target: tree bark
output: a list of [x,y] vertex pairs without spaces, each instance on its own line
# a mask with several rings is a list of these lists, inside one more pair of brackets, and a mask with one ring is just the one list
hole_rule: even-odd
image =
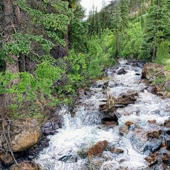
[[[3,46],[6,43],[10,42],[10,36],[14,33],[16,33],[16,30],[14,25],[15,21],[15,16],[14,11],[13,0],[3,0],[3,12],[4,16],[3,21]],[[20,72],[19,71],[18,57],[12,54],[9,55],[9,56],[12,60],[14,62],[10,62],[9,59],[7,59],[5,60],[6,66],[6,70],[13,74],[16,73]],[[11,94],[5,94],[5,101],[4,103],[5,107],[10,104],[13,98],[13,95]],[[19,79],[14,79],[16,80],[11,80],[11,81],[7,88],[11,88],[11,87],[19,82]]]
[[26,70],[26,58],[24,54],[21,54],[19,58],[19,71],[21,72],[25,72]]
[[[16,32],[14,24],[15,18],[13,7],[13,0],[3,0],[3,11],[4,15],[3,26],[4,33],[3,38],[3,42],[4,44],[9,42],[10,40],[10,36],[14,33]],[[18,60],[17,56],[15,56],[11,54],[9,57],[13,60],[13,63],[10,63],[10,62],[7,58],[6,63],[6,70],[7,70],[12,73],[18,72],[19,70]]]
[[64,35],[64,39],[66,44],[65,49],[64,56],[68,56],[68,52],[69,42],[68,34],[69,30],[68,32],[69,28],[69,27],[68,25]]

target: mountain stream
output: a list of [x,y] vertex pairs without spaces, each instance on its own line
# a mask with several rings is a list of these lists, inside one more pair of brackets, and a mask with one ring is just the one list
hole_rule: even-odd
[[[166,161],[162,162],[164,156],[170,154],[169,150],[164,145],[166,138],[170,139],[170,130],[164,126],[165,121],[169,120],[170,114],[170,99],[163,99],[159,96],[148,92],[147,87],[141,80],[141,74],[143,63],[137,62],[129,62],[125,60],[121,60],[118,65],[105,70],[106,76],[101,79],[96,81],[89,89],[80,91],[79,99],[75,105],[73,117],[66,106],[62,106],[60,110],[56,111],[56,115],[62,115],[64,119],[63,127],[57,130],[55,134],[47,137],[50,139],[49,147],[44,149],[36,158],[35,161],[40,164],[43,170],[153,170],[164,170],[164,166],[166,162],[166,168],[170,168],[170,162]],[[107,97],[106,92],[107,86],[110,87],[111,95],[117,98],[124,94],[137,92],[136,101],[132,104],[128,104],[125,106],[118,106],[116,110],[113,114],[117,115],[117,125],[102,123],[103,118],[110,118],[111,116],[99,110],[99,106],[105,101]],[[106,140],[108,144],[104,150],[98,154],[88,157],[89,150],[98,142]],[[123,74],[118,74],[121,68],[125,71]]]

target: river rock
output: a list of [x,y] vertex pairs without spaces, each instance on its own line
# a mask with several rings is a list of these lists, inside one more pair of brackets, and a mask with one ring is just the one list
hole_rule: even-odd
[[127,72],[127,70],[126,72],[124,68],[120,68],[117,70],[117,74],[120,75],[128,73]]
[[134,123],[130,121],[127,121],[126,123],[125,121],[125,125],[129,127],[129,126],[133,124]]
[[166,120],[165,119],[164,126],[166,128],[170,128],[170,118]]
[[[41,133],[40,128],[38,125],[37,121],[34,119],[26,118],[28,119],[19,119],[13,122],[10,129],[11,131],[11,139],[10,146],[13,152],[18,152],[23,151],[29,148],[35,144],[36,144],[39,138]],[[6,150],[8,149],[6,141],[5,143],[4,141],[3,146]]]
[[112,146],[110,149],[111,152],[118,154],[120,154],[124,152],[125,151],[119,148],[114,147],[116,146]]
[[95,155],[102,153],[104,149],[108,146],[108,143],[105,139],[104,141],[100,141],[98,142],[94,145],[92,147],[88,152],[88,158],[91,159],[92,159],[92,156]]
[[157,94],[158,91],[157,90],[156,86],[152,85],[148,87],[147,90],[148,92],[153,94]]
[[111,117],[105,117],[104,119],[103,117],[101,121],[103,125],[104,123],[105,125],[110,127],[114,127],[118,125],[118,121]]
[[144,159],[148,162],[148,166],[152,166],[153,164],[157,162],[159,153],[157,152],[153,153],[150,153],[150,155]]
[[151,81],[153,81],[155,77],[162,76],[164,76],[164,66],[160,64],[152,63],[147,63],[143,66],[142,71],[142,78],[146,78]]
[[163,153],[162,158],[163,161],[168,161],[170,159],[170,155],[167,154],[169,153]]
[[147,121],[149,125],[153,125],[156,124],[156,120],[149,120]]
[[161,147],[162,141],[158,139],[155,138],[146,143],[144,150],[144,152],[145,152],[149,151],[154,152],[158,151]]
[[49,143],[50,139],[49,139],[45,136],[42,135],[40,139],[39,140],[36,145],[32,146],[31,148],[27,150],[27,154],[30,160],[31,159],[32,159],[36,157],[38,153],[44,149],[45,148],[49,146]]
[[63,119],[61,116],[55,116],[53,117],[45,123],[44,122],[44,126],[43,124],[41,128],[43,134],[46,135],[51,135],[55,133],[57,129],[62,127]]
[[92,170],[99,170],[102,165],[103,164],[105,160],[102,158],[101,158],[95,157],[97,158],[90,159],[89,169]]
[[6,152],[5,154],[4,152],[0,154],[0,160],[1,160],[3,164],[8,165],[12,164],[14,161],[10,153]]
[[36,163],[31,161],[26,161],[22,162],[17,165],[16,164],[11,167],[10,170],[41,170],[40,166]]
[[166,137],[165,141],[166,145],[166,147],[169,151],[170,149],[170,137]]
[[129,130],[129,127],[126,125],[124,125],[120,127],[119,130],[119,134],[123,136],[124,135],[128,134]]
[[140,141],[145,142],[150,138],[159,138],[159,137],[162,133],[162,131],[158,128],[151,127],[153,128],[146,127],[144,128],[138,127],[140,128],[138,128],[133,132],[137,135],[136,136]]

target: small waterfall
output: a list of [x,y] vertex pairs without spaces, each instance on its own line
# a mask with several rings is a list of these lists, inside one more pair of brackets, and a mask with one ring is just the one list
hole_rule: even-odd
[[[74,107],[75,115],[73,118],[68,110],[63,107],[60,112],[55,114],[63,114],[64,120],[64,126],[55,133],[55,135],[49,136],[50,142],[49,147],[44,149],[37,157],[34,161],[40,164],[43,170],[98,170],[96,169],[105,170],[118,170],[122,169],[135,170],[147,170],[151,169],[144,158],[147,156],[144,152],[144,148],[146,147],[146,141],[141,141],[133,134],[138,127],[138,126],[142,127],[141,135],[153,128],[158,128],[153,125],[153,127],[148,126],[148,120],[155,120],[161,124],[170,117],[170,99],[161,99],[161,98],[144,90],[146,86],[140,82],[141,78],[141,68],[139,65],[135,66],[125,60],[122,60],[116,70],[115,67],[109,68],[107,71],[107,79],[100,80],[91,86],[88,96],[86,95],[80,99],[79,103]],[[106,97],[106,89],[102,87],[107,81],[109,87],[110,85],[112,96],[117,97],[126,93],[135,91],[139,94],[135,103],[122,108],[118,108],[115,112],[122,116],[118,119],[119,125],[114,127],[109,127],[101,123],[101,119],[106,116],[99,111],[99,106]],[[87,153],[92,146],[99,141],[102,141],[107,139],[108,143],[108,147],[99,158],[97,156],[92,160],[88,160]],[[130,126],[128,133],[121,135],[119,131],[122,126],[124,126],[127,121],[135,123]],[[109,151],[111,150],[107,149],[113,146],[123,151],[118,154]],[[116,74],[119,68],[123,68],[126,72],[126,74]]]

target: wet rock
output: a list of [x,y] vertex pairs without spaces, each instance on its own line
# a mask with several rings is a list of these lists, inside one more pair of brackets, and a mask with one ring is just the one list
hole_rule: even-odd
[[121,149],[117,148],[114,146],[113,145],[110,149],[110,151],[115,153],[118,154],[125,152]]
[[126,72],[124,68],[120,68],[117,70],[117,74],[120,75],[128,73],[127,72],[127,70]]
[[9,165],[13,163],[14,161],[10,153],[6,152],[5,154],[4,152],[0,154],[0,159],[4,165]]
[[137,138],[141,141],[145,142],[150,138],[159,138],[159,137],[162,133],[163,132],[159,129],[153,128],[155,127],[149,128],[146,127],[145,129],[143,128],[139,128],[134,131],[134,133],[135,133]]
[[121,126],[119,129],[119,134],[123,136],[124,135],[128,134],[129,130],[128,126],[124,125],[125,126]]
[[[164,164],[165,169],[169,170],[170,169],[170,154],[165,152],[166,153],[162,153],[161,157],[162,161]],[[169,169],[168,168],[169,166]]]
[[102,165],[103,164],[105,160],[102,158],[97,158],[99,157],[91,159],[90,160],[89,169],[92,170],[99,170]]
[[146,78],[150,81],[153,81],[155,77],[162,76],[164,76],[164,66],[160,64],[152,63],[147,63],[143,66],[142,71],[142,78]]
[[170,155],[167,154],[169,153],[163,153],[162,161],[163,160],[164,161],[168,161],[170,157]]
[[166,132],[164,133],[170,137],[170,130],[166,130],[168,131],[164,131]]
[[43,136],[41,136],[41,137],[37,144],[30,148],[30,150],[29,148],[27,152],[28,158],[32,159],[36,157],[40,151],[41,151],[45,148],[49,146],[49,141],[50,141],[47,137]]
[[[26,118],[28,119],[19,119],[13,122],[13,124],[11,126],[11,141],[10,146],[13,152],[18,152],[23,151],[29,148],[35,144],[36,144],[39,138],[41,133],[40,128],[38,125],[37,121],[34,119]],[[3,146],[7,151],[7,144],[5,141],[3,144]]]
[[104,141],[100,141],[98,142],[94,145],[92,147],[88,152],[88,158],[90,159],[94,156],[92,155],[96,155],[103,152],[103,151],[108,145],[108,143],[105,139]]
[[148,166],[151,166],[156,163],[158,159],[158,154],[159,156],[158,152],[154,152],[156,153],[150,153],[150,155],[144,159],[148,162]]
[[143,62],[136,62],[132,63],[133,68],[134,67],[138,67],[142,68],[144,64]]
[[101,124],[104,124],[110,127],[114,127],[118,125],[118,120],[116,116],[116,118],[112,117],[104,117],[106,118],[102,118],[101,122],[103,123]]
[[17,165],[16,164],[11,167],[10,170],[41,170],[40,166],[36,163],[31,161],[26,161],[22,162]]
[[156,120],[148,120],[148,123],[151,125],[156,124]]
[[145,86],[149,86],[150,84],[149,80],[147,79],[142,79],[141,82],[142,83],[146,84],[145,85]]
[[2,161],[0,161],[0,168],[1,170],[5,169],[2,164]]
[[151,141],[147,142],[144,149],[144,153],[148,152],[149,151],[154,152],[158,151],[161,147],[162,141],[158,139],[152,139]]
[[140,76],[141,74],[140,73],[136,73],[135,75]]
[[157,92],[158,92],[156,87],[153,85],[151,87],[150,85],[147,89],[148,92],[153,94],[157,94]]
[[166,137],[165,139],[166,149],[170,150],[170,137]]
[[107,89],[107,88],[109,84],[108,80],[107,82],[104,83],[102,87],[102,89]]
[[153,130],[148,133],[148,137],[156,138],[160,138],[159,137],[162,133],[162,131],[158,129],[159,130]]
[[167,120],[165,120],[164,125],[165,128],[170,128],[170,118]]
[[130,121],[127,121],[126,123],[125,121],[125,125],[129,127],[129,126],[133,124],[134,123]]
[[56,116],[54,117],[49,120],[43,125],[42,125],[41,129],[43,134],[46,135],[51,135],[55,133],[58,128],[61,128],[63,120],[64,119],[60,116]]
[[78,158],[76,155],[66,155],[68,156],[63,156],[57,160],[69,163],[73,162],[77,162]]

